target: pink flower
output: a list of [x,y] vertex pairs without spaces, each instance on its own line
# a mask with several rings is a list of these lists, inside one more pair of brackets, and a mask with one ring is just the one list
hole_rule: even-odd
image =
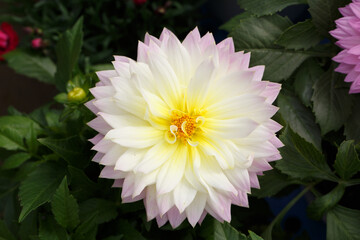
[[37,49],[42,47],[43,46],[43,42],[42,38],[36,38],[32,40],[31,44],[34,49]]
[[360,93],[360,0],[353,0],[353,2],[343,8],[339,8],[339,10],[343,16],[343,17],[335,21],[336,25],[336,29],[331,31],[330,30],[330,34],[338,40],[336,43],[339,46],[344,49],[338,55],[333,58],[334,61],[340,63],[338,67],[335,70],[335,71],[346,74],[345,82],[352,82],[349,93]]
[[280,84],[262,80],[264,66],[249,67],[250,53],[236,52],[232,38],[228,38],[217,44],[210,32],[201,37],[197,27],[181,42],[171,31],[164,29],[159,39],[146,33],[144,42],[139,42],[137,61],[121,56],[116,56],[113,62],[114,70],[97,72],[100,82],[89,91],[96,97],[85,105],[98,116],[87,124],[100,133],[91,140],[97,153],[93,160],[104,166],[99,177],[114,179],[114,187],[122,187],[122,202],[144,201],[148,220],[156,219],[160,227],[168,221],[174,229],[187,218],[192,227],[201,222],[207,213],[220,221],[231,221],[231,204],[248,207],[247,195],[251,192],[251,188],[259,188],[258,175],[272,168],[268,162],[281,159],[278,149],[282,144],[274,134],[282,127],[271,118],[279,108],[272,105],[281,88]]

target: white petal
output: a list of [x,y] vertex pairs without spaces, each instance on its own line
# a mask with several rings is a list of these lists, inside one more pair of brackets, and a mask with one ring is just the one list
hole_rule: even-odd
[[104,113],[99,113],[99,114],[111,127],[115,129],[119,128],[123,128],[124,126],[139,127],[149,126],[148,122],[145,121],[135,116],[129,114],[115,115]]
[[92,103],[99,109],[99,112],[102,112],[112,114],[121,114],[123,113],[122,109],[118,106],[119,102],[118,100],[112,97],[108,98],[104,98],[96,100]]
[[159,212],[157,204],[156,192],[155,185],[152,185],[146,188],[146,197],[144,201],[145,206],[147,215],[147,220],[149,221],[156,217],[158,214],[159,216]]
[[154,80],[154,84],[158,87],[159,93],[162,98],[167,104],[172,109],[179,109],[180,105],[179,104],[181,97],[181,87],[177,78],[171,66],[166,59],[158,56],[156,56],[150,53],[149,60],[149,66],[153,74]]
[[180,212],[181,214],[189,205],[194,199],[197,191],[183,178],[174,189],[174,201],[176,206]]
[[190,114],[195,109],[202,109],[205,100],[207,96],[208,90],[211,83],[212,73],[214,68],[214,64],[212,60],[208,59],[202,63],[201,64],[197,69],[194,76],[190,79],[189,85],[187,89],[187,109]]
[[208,195],[197,192],[196,196],[192,202],[186,209],[186,213],[189,223],[194,227],[199,220],[204,210],[206,203],[207,196]]
[[88,123],[87,123],[90,127],[94,129],[100,133],[104,135],[113,128],[110,127],[101,116],[99,116],[97,117]]
[[163,164],[157,177],[157,181],[156,186],[158,194],[162,194],[167,193],[173,190],[182,178],[184,174],[186,162],[187,160],[187,147],[183,146],[179,146],[173,155],[171,159],[169,160],[164,164]]
[[135,167],[141,160],[144,156],[147,150],[148,149],[137,149],[131,148],[127,150],[120,156],[118,158],[115,165],[115,170],[128,171],[130,171],[134,169]]
[[206,133],[216,134],[217,135],[223,138],[227,139],[242,138],[248,136],[259,124],[253,120],[250,119],[245,117],[228,119],[223,120],[213,119],[207,118],[203,127]]
[[205,182],[207,184],[211,186],[220,190],[232,192],[236,195],[237,191],[227,178],[223,171],[219,166],[216,160],[212,157],[208,157],[204,154],[201,154],[202,163],[200,168],[199,169],[199,173],[202,178]]
[[168,60],[180,82],[185,86],[186,86],[189,81],[190,77],[192,73],[191,71],[190,60],[191,59],[189,53],[176,37],[175,35],[171,34],[170,33],[168,41],[166,41],[166,43],[163,47],[163,49],[166,54],[168,58]]
[[136,148],[146,148],[156,144],[162,140],[164,133],[152,127],[122,127],[124,128],[114,129],[110,131],[105,135],[105,139],[109,139],[116,143],[121,145],[125,147]]
[[136,166],[135,171],[138,171],[144,173],[148,173],[162,166],[166,161],[170,161],[170,159],[173,155],[177,147],[177,144],[170,144],[165,141],[161,141],[148,150],[145,155],[141,162]]
[[157,195],[156,200],[157,198],[157,204],[159,210],[160,216],[160,217],[164,217],[163,216],[168,210],[174,206],[174,201],[172,192],[168,193],[162,194],[161,195]]
[[157,175],[159,171],[160,170],[155,170],[150,173],[146,174],[136,173],[135,176],[134,190],[132,198],[133,197],[135,197],[141,193],[144,189],[146,187],[155,183]]
[[[114,166],[117,161],[122,155],[126,150],[126,148],[124,148],[118,145],[114,144],[114,145],[110,150],[106,152],[103,158],[101,159],[100,164],[108,166],[108,165],[113,166]],[[116,169],[119,170],[121,169]]]
[[153,94],[148,91],[144,89],[141,90],[143,96],[146,101],[149,111],[151,114],[164,119],[168,119],[169,118],[170,110],[169,106],[159,97],[157,95]]

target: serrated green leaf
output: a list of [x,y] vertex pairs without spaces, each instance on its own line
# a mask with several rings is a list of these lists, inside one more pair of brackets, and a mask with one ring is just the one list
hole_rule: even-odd
[[83,39],[83,30],[82,32],[83,24],[83,18],[80,18],[75,24],[72,29],[69,30],[64,33],[59,40],[56,46],[57,64],[57,70],[55,75],[55,79],[56,85],[59,90],[63,92],[66,90],[66,85],[68,81],[72,79],[72,73],[78,61],[82,45]]
[[252,191],[251,195],[259,198],[270,197],[275,195],[283,189],[293,183],[289,178],[287,175],[283,174],[278,170],[276,169],[272,169],[274,170],[266,171],[263,175],[258,177],[260,185],[260,189],[252,189]]
[[226,30],[224,31],[230,32],[239,24],[242,19],[245,19],[252,16],[253,15],[249,12],[245,12],[240,14],[232,18],[224,24],[219,27],[219,29]]
[[316,199],[308,206],[307,211],[308,215],[312,218],[316,220],[320,220],[325,213],[332,208],[339,202],[343,195],[345,191],[345,189],[344,185],[340,184],[332,190],[332,191],[325,195]]
[[238,240],[239,238],[239,232],[228,223],[227,222],[221,223],[217,221],[214,221],[214,240]]
[[264,16],[260,18],[251,17],[240,21],[240,22],[229,35],[234,39],[235,48],[239,51],[245,50],[247,52],[251,52],[251,59],[250,66],[265,65],[264,79],[277,82],[288,78],[297,68],[304,61],[313,54],[305,51],[295,51],[280,48],[274,44],[275,40],[288,28],[291,26],[291,22],[288,18],[280,16],[276,14],[269,16]]
[[16,240],[16,238],[9,230],[4,221],[0,219],[0,238],[2,238],[6,240]]
[[312,144],[307,142],[302,138],[294,132],[292,131],[290,127],[286,127],[285,131],[280,135],[280,140],[286,145],[279,150],[283,159],[276,162],[276,167],[282,172],[289,175],[294,178],[304,179],[305,178],[325,179],[332,180],[338,180],[331,171],[324,157]]
[[86,219],[90,219],[91,216],[95,214],[95,219],[97,224],[101,224],[102,223],[107,222],[115,218],[118,214],[115,203],[110,201],[105,200],[103,199],[93,198],[81,203],[80,206],[80,220],[83,221]]
[[39,239],[42,240],[65,240],[69,239],[69,237],[66,230],[56,223],[54,219],[50,218],[45,220],[40,221],[39,235]]
[[348,180],[349,179],[359,171],[360,171],[360,161],[357,153],[355,148],[354,141],[344,141],[340,146],[337,153],[336,158],[334,165],[334,167],[336,171],[342,179]]
[[321,150],[321,136],[319,127],[316,125],[314,117],[310,109],[306,108],[300,101],[299,99],[287,91],[283,93],[279,94],[277,101],[279,107],[279,111],[281,115],[286,121],[293,130],[308,142],[312,143],[318,150]]
[[60,185],[53,196],[51,203],[52,211],[54,215],[56,220],[61,226],[70,230],[74,229],[80,222],[79,217],[79,207],[76,200],[69,192],[66,175]]
[[63,158],[71,165],[82,168],[86,166],[89,162],[89,157],[86,151],[86,146],[84,142],[77,136],[73,136],[68,138],[60,139],[44,138],[38,139],[39,142],[49,148],[57,154]]
[[12,155],[4,161],[3,166],[2,164],[2,169],[11,169],[19,167],[19,166],[27,160],[31,158],[31,155],[27,153],[21,152],[22,153],[17,153]]
[[301,65],[298,70],[295,76],[294,84],[294,88],[295,92],[302,102],[306,107],[310,107],[311,105],[311,100],[313,93],[313,87],[316,81],[324,72],[321,67],[314,59],[310,58]]
[[37,167],[21,184],[19,190],[19,197],[22,208],[19,218],[19,222],[23,221],[26,216],[32,211],[50,200],[61,182],[65,174],[65,169],[60,165],[53,163],[48,162]]
[[324,36],[328,36],[329,35],[328,31],[335,29],[335,20],[339,18],[340,18],[341,15],[338,9],[339,7],[343,7],[350,2],[347,0],[308,0],[309,10],[310,13],[312,17],[314,25],[317,27],[318,31],[324,35]]
[[316,45],[323,39],[317,31],[311,20],[307,20],[303,22],[300,22],[292,26],[285,30],[281,36],[277,39],[275,43],[286,48],[287,49],[296,49],[294,50],[304,49],[306,50]]
[[332,210],[328,212],[327,217],[327,240],[360,240],[360,211],[343,207],[338,205]]
[[35,78],[40,81],[45,83],[54,84],[54,77],[56,69],[55,65],[50,58],[46,57],[40,57],[29,54],[19,50],[15,50],[8,53],[3,56],[7,60],[8,66],[14,70],[18,73],[32,78]]
[[321,131],[323,135],[333,130],[338,130],[345,122],[351,113],[352,100],[348,93],[348,89],[339,87],[337,85],[338,82],[342,82],[344,80],[339,73],[334,72],[333,68],[330,68],[330,70],[322,75],[317,81],[314,86],[314,93],[312,99],[314,105],[313,110],[315,114],[317,122],[320,125]]
[[238,0],[240,7],[248,11],[249,11],[258,16],[266,15],[275,13],[285,8],[285,7],[297,4],[307,4],[306,0],[255,0]]

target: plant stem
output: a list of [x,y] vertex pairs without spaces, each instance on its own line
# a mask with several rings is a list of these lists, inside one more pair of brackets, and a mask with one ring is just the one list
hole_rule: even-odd
[[301,197],[313,187],[313,184],[311,184],[304,189],[295,197],[289,202],[275,218],[270,224],[264,232],[263,234],[262,234],[265,240],[272,240],[272,230],[273,228],[284,216],[293,206]]

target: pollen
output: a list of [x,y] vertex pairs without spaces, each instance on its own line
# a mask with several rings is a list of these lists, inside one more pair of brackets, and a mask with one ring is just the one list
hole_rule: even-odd
[[197,146],[197,143],[192,141],[192,138],[202,124],[204,122],[203,117],[196,115],[193,116],[183,112],[177,110],[173,110],[171,111],[170,122],[170,129],[166,134],[166,138],[169,143],[174,143],[179,139],[185,144],[187,143],[193,146]]

